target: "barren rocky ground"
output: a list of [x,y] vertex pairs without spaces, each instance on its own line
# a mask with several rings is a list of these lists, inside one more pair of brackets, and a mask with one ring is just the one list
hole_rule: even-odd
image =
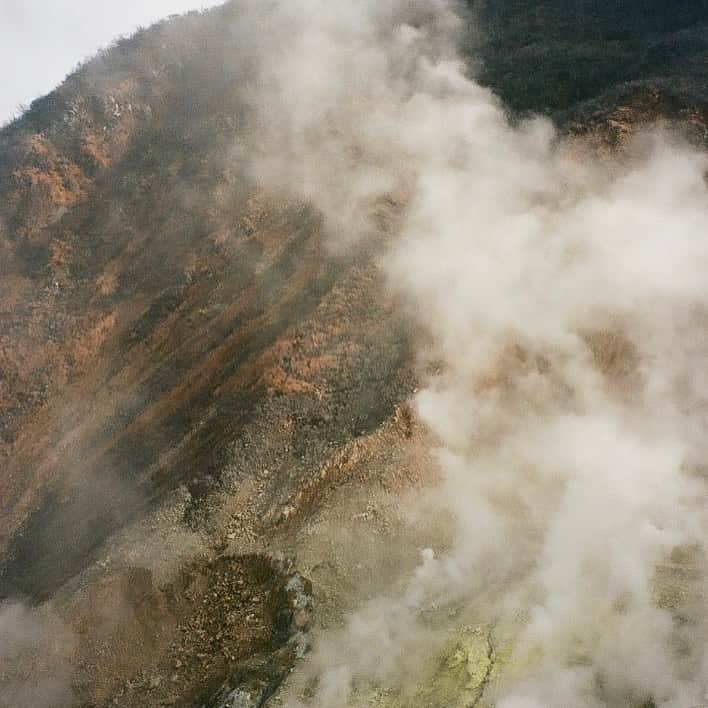
[[[409,490],[433,488],[437,473],[426,432],[408,402],[427,372],[414,355],[420,334],[389,297],[377,264],[402,207],[395,196],[379,208],[380,235],[343,254],[332,248],[315,208],[257,188],[247,176],[237,150],[245,120],[238,90],[246,69],[228,61],[237,6],[229,3],[213,11],[177,18],[128,38],[87,63],[0,133],[0,599],[14,603],[18,620],[41,627],[0,659],[0,704],[14,708],[46,705],[247,707],[279,704],[278,689],[308,650],[312,635],[338,625],[347,610],[401,582],[417,564],[421,547],[444,549],[449,541],[445,518],[412,519],[407,503]],[[616,33],[615,3],[582,4],[572,18],[552,3],[486,3],[469,50],[484,57],[480,75],[518,113],[544,111],[576,137],[578,148],[615,161],[639,126],[659,120],[678,125],[696,143],[708,144],[706,7],[685,2],[675,13],[654,2],[644,25],[624,18],[626,34]],[[478,704],[512,628],[475,627],[473,612],[458,607],[432,685],[464,686],[469,707]],[[370,695],[362,705],[443,706],[447,697],[414,692],[412,697]],[[621,341],[602,344],[607,367],[622,366]]]

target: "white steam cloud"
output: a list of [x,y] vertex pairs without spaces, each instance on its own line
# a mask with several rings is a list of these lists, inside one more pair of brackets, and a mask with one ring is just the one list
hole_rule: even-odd
[[708,337],[708,201],[704,177],[708,159],[664,134],[653,134],[636,143],[624,165],[599,163],[541,118],[511,125],[495,96],[471,79],[454,48],[464,25],[451,2],[300,1],[243,3],[244,50],[260,58],[253,85],[245,91],[255,117],[253,173],[263,184],[298,194],[319,207],[338,245],[375,233],[382,207],[395,203],[399,218],[383,264],[391,289],[430,338],[424,355],[442,364],[417,399],[418,413],[437,438],[446,481],[438,497],[457,519],[456,541],[446,558],[427,557],[403,597],[380,599],[351,618],[347,631],[316,658],[326,666],[311,706],[345,706],[355,680],[393,681],[429,651],[435,640],[416,620],[418,610],[432,603],[463,602],[492,585],[505,588],[495,599],[489,617],[531,608],[515,649],[517,668],[492,699],[499,708],[563,708],[652,704],[669,708],[685,708],[708,700],[708,675],[703,604],[687,598],[680,612],[657,601],[657,569],[682,553],[702,578],[706,538],[705,427],[708,411]]

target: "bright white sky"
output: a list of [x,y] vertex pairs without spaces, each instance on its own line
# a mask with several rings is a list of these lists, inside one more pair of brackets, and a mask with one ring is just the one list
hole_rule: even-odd
[[138,26],[145,26],[168,15],[220,4],[224,0],[0,0],[0,125],[14,116],[20,104],[28,104],[34,99],[53,90],[77,64],[120,35],[132,33]]

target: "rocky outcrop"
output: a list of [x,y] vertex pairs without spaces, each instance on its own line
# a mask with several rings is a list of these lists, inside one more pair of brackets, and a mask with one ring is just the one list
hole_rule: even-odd
[[313,606],[312,590],[310,582],[297,573],[293,573],[287,579],[283,596],[285,600],[278,611],[274,633],[282,644],[276,651],[268,655],[260,655],[252,656],[232,669],[228,678],[221,687],[200,704],[200,708],[261,708],[277,690],[294,666],[297,659],[302,658],[308,649],[309,641],[307,634],[311,626]]

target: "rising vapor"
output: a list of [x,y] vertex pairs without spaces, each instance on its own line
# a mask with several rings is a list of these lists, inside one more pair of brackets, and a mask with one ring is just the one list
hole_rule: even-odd
[[668,134],[652,133],[635,142],[625,163],[601,163],[540,118],[511,124],[498,100],[470,77],[456,50],[464,25],[458,8],[445,0],[424,3],[359,1],[342,6],[315,0],[243,4],[243,28],[259,26],[259,34],[238,37],[256,73],[245,93],[252,117],[251,139],[237,151],[260,183],[310,200],[323,214],[336,249],[368,237],[379,229],[382,204],[393,203],[401,213],[382,264],[392,291],[429,338],[422,357],[442,363],[416,400],[418,413],[436,437],[445,482],[436,499],[457,518],[456,540],[446,557],[427,556],[403,597],[381,598],[360,611],[311,661],[320,674],[319,689],[308,704],[327,708],[346,704],[356,680],[396,683],[437,639],[416,617],[426,605],[469,601],[489,586],[505,588],[485,610],[486,621],[529,610],[509,664],[513,668],[491,698],[499,708],[638,705],[650,699],[657,706],[684,708],[708,699],[708,663],[703,604],[686,601],[680,612],[659,602],[657,569],[680,556],[702,570],[707,536],[704,429],[708,407],[706,313],[708,306],[708,204],[704,177],[708,159]]

